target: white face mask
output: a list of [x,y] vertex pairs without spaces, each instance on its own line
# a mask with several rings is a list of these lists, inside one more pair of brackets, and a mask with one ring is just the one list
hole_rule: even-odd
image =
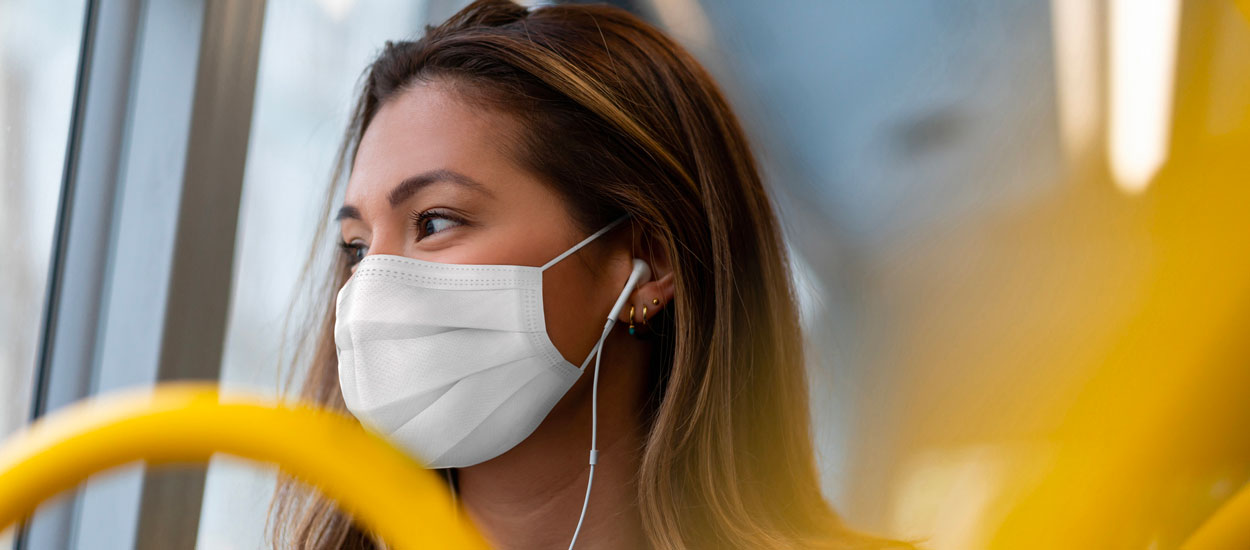
[[[337,295],[335,332],[340,386],[347,408],[364,424],[384,434],[433,468],[466,467],[501,455],[529,436],[579,377],[611,328],[612,314],[598,342],[580,366],[567,362],[548,337],[543,311],[542,272],[625,220],[620,218],[542,266],[444,264],[391,255],[367,255]],[[612,309],[618,310],[639,279],[637,268]]]

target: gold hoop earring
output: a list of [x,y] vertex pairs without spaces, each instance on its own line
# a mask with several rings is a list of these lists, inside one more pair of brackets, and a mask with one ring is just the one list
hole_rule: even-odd
[[642,314],[641,323],[642,326],[647,326],[647,306],[644,306],[642,310]]
[[635,308],[631,304],[630,309],[629,317],[630,319],[628,327],[628,335],[634,335],[636,330],[634,323],[634,318]]

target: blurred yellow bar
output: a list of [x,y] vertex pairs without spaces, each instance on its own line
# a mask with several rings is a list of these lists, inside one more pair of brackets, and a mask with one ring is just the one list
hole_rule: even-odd
[[1241,548],[1250,548],[1250,486],[1248,486],[1221,508],[1216,514],[1200,527],[1182,547],[1182,550],[1217,550]]
[[86,401],[57,412],[10,439],[0,450],[0,530],[30,514],[39,502],[77,485],[95,473],[142,459],[149,464],[207,462],[217,452],[279,465],[285,472],[318,488],[394,548],[489,548],[471,523],[454,506],[442,481],[398,450],[345,416],[309,407],[272,404],[261,398],[220,394],[213,384],[166,384],[151,390],[132,391]]

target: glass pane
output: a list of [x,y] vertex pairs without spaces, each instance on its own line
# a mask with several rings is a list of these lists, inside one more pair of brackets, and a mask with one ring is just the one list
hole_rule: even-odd
[[[41,331],[41,316],[67,140],[85,6],[83,0],[1,0],[0,5],[0,183],[0,232],[4,237],[0,246],[0,288],[4,288],[0,308],[0,440],[8,436],[28,420],[35,364]],[[12,531],[0,534],[0,549],[12,547]]]
[[[356,79],[385,41],[417,36],[427,17],[425,3],[393,0],[379,2],[270,0],[267,8],[236,248],[232,303],[222,371],[222,384],[274,395],[278,387],[280,354],[283,344],[283,323],[308,252],[323,202],[337,148],[348,118]],[[267,509],[274,487],[274,470],[238,460],[222,459],[212,461],[205,490],[198,544],[202,548],[262,548]]]

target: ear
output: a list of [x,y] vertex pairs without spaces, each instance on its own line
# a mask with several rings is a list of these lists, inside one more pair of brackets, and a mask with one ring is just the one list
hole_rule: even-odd
[[638,224],[631,224],[632,238],[631,248],[633,257],[641,259],[647,263],[651,271],[651,279],[642,282],[634,289],[617,320],[624,323],[630,323],[630,306],[634,307],[634,323],[642,322],[644,307],[648,319],[670,304],[674,295],[674,276],[667,243],[650,234],[645,234]]

